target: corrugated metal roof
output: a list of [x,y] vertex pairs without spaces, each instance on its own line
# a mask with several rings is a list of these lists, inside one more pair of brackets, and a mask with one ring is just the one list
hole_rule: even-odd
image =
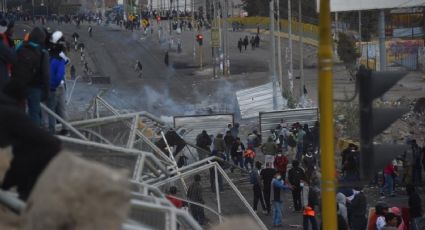
[[196,136],[202,132],[202,130],[206,130],[208,134],[216,136],[216,134],[221,133],[224,135],[228,124],[232,124],[233,126],[234,120],[234,114],[220,114],[218,115],[182,116],[178,116],[174,117],[174,128],[179,129],[177,128],[182,128],[186,129],[186,133],[183,135],[184,139],[193,143],[196,143]]
[[263,142],[267,140],[271,133],[270,134],[271,129],[275,129],[281,122],[281,119],[283,119],[283,122],[288,124],[288,127],[294,123],[298,122],[303,125],[307,124],[311,127],[313,127],[315,122],[318,120],[318,108],[307,108],[305,109],[291,109],[279,111],[260,113],[260,128],[262,136]]
[[[237,91],[236,94],[240,112],[242,119],[253,118],[259,116],[259,112],[268,112],[273,111],[273,83],[269,83],[255,87]],[[279,86],[276,86],[277,94],[277,104],[279,110],[286,108],[287,100],[282,97],[282,94]]]

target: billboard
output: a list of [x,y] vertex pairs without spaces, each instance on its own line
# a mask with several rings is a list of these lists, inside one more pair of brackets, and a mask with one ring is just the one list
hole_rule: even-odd
[[[401,8],[416,7],[420,6],[421,7],[425,5],[425,0],[330,0],[331,4],[331,12],[355,11],[362,10],[382,9]],[[319,13],[320,4],[320,0],[317,0],[317,10]]]

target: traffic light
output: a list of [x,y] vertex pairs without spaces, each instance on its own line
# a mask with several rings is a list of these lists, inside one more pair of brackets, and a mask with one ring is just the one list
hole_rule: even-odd
[[198,34],[196,37],[196,41],[197,40],[199,45],[202,46],[203,44],[203,35],[202,34]]
[[402,153],[407,149],[407,145],[387,144],[374,144],[373,139],[374,137],[383,131],[410,109],[406,108],[373,108],[373,100],[380,97],[387,91],[397,82],[407,74],[404,72],[373,72],[363,66],[361,66],[357,74],[357,78],[359,85],[360,126],[360,171],[362,179],[370,179],[373,175],[384,168],[388,163],[398,155]]

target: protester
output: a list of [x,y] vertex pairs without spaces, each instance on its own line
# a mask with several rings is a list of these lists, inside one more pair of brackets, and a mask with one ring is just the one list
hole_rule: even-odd
[[248,44],[249,46],[249,40],[248,36],[245,36],[244,40],[243,41],[244,49],[246,52],[247,49]]
[[367,224],[366,218],[367,212],[367,200],[362,187],[358,187],[354,189],[353,190],[353,194],[352,196],[347,198],[348,199],[350,208],[349,209],[349,217],[351,230],[363,230],[366,228]]
[[[252,170],[254,167],[254,162],[256,155],[253,145],[248,145],[248,148],[243,152],[244,164],[246,170]],[[250,167],[248,167],[248,165],[249,163]]]
[[200,148],[201,150],[198,150],[198,154],[200,158],[203,153],[202,152],[202,149],[203,150],[209,153],[210,151],[210,146],[212,143],[212,141],[206,130],[203,130],[196,138],[196,146]]
[[213,150],[217,151],[220,155],[225,153],[226,148],[226,144],[223,138],[223,134],[219,133],[218,133],[214,139],[213,144]]
[[272,164],[270,163],[266,163],[266,168],[261,170],[260,174],[263,185],[263,191],[265,203],[267,210],[267,215],[269,215],[271,211],[271,205],[270,201],[271,193],[271,183],[274,176],[276,174],[276,170],[271,167]]
[[262,207],[264,215],[265,214],[267,214],[267,209],[264,201],[263,192],[261,181],[261,177],[260,173],[262,165],[258,160],[255,164],[255,169],[253,169],[250,173],[250,182],[253,186],[253,196],[254,194],[253,207],[254,211],[257,212],[257,207],[259,200]]
[[391,162],[387,164],[383,171],[384,177],[384,184],[382,188],[381,187],[380,195],[383,197],[385,197],[385,190],[387,190],[392,197],[395,196],[394,191],[394,182],[393,175],[397,175],[397,173],[392,162]]
[[397,216],[393,213],[390,212],[385,214],[385,225],[379,230],[397,230]]
[[241,54],[242,51],[242,49],[243,43],[242,38],[241,37],[238,41],[237,46]]
[[232,135],[235,139],[239,137],[239,129],[240,125],[239,123],[235,123],[233,127],[231,129],[231,133]]
[[277,145],[273,142],[273,138],[272,137],[268,137],[267,142],[263,144],[262,144],[260,148],[265,157],[265,162],[268,163],[273,163],[274,161],[275,156],[277,152]]
[[293,202],[294,206],[294,211],[298,212],[301,211],[302,206],[301,193],[302,190],[301,185],[301,180],[305,180],[305,173],[303,169],[299,167],[299,161],[293,159],[292,164],[292,168],[289,170],[288,174],[288,178],[289,182],[293,188],[292,193]]
[[[47,101],[47,105],[51,111],[55,112],[56,114],[64,120],[67,121],[66,103],[66,99],[65,72],[66,60],[61,57],[65,48],[63,45],[64,39],[62,31],[57,31],[52,34],[50,40],[51,46],[49,47],[50,65],[50,93]],[[49,116],[49,131],[54,135],[56,131],[56,120],[53,116]],[[64,135],[68,133],[64,125],[60,134]]]
[[232,147],[235,141],[235,138],[231,135],[231,131],[229,131],[231,130],[227,131],[225,136],[224,138],[225,144],[226,150],[225,148],[226,160],[229,161],[230,161],[230,157],[232,149]]
[[344,219],[347,224],[348,222],[348,217],[347,210],[346,199],[347,199],[345,195],[344,194],[339,192],[336,196],[338,208],[338,214],[342,216]]
[[251,146],[257,147],[261,145],[261,135],[258,134],[257,130],[254,130],[252,133],[248,134],[247,139],[247,144],[249,145],[253,145]]
[[[216,191],[216,185],[215,171],[216,171],[214,167],[213,167],[209,169],[210,175],[210,184],[211,190],[214,194]],[[223,153],[216,150],[213,150],[210,156],[219,158],[219,160],[213,160],[216,161],[223,169],[223,161],[225,161],[225,157]],[[223,182],[222,175],[219,173],[217,173],[218,186],[219,192],[223,192]]]
[[407,230],[407,227],[404,222],[402,216],[401,210],[397,207],[392,207],[390,210],[390,212],[394,214],[397,218],[397,230]]
[[376,230],[382,230],[383,228],[386,224],[385,216],[387,215],[388,211],[388,207],[386,204],[382,203],[378,203],[375,207],[375,213],[377,217],[376,222]]
[[280,173],[283,179],[287,178],[286,177],[287,170],[287,166],[289,162],[289,161],[286,155],[282,154],[283,153],[278,153],[274,160],[273,164],[275,169]]
[[272,194],[271,195],[273,198],[273,227],[278,227],[282,226],[282,207],[281,190],[291,189],[292,191],[292,186],[290,185],[286,185],[282,179],[280,173],[276,172],[273,179],[271,183],[271,190]]
[[279,132],[279,135],[280,147],[282,150],[283,151],[288,151],[288,140],[287,140],[289,135],[289,131],[285,122],[284,124],[282,119],[281,124],[281,128]]
[[241,141],[240,138],[236,138],[236,140],[232,147],[231,154],[231,156],[235,166],[238,166],[238,164],[240,168],[243,168],[243,152],[245,151],[245,147]]
[[296,155],[296,159],[299,161],[301,161],[303,153],[304,153],[304,138],[306,134],[306,132],[300,127],[298,127],[296,135],[297,149]]
[[17,47],[17,60],[12,71],[12,80],[23,87],[27,93],[27,98],[28,113],[31,119],[36,125],[41,126],[41,109],[40,102],[44,102],[48,99],[50,92],[50,76],[49,55],[44,49],[46,35],[42,28],[36,27],[30,33],[28,42],[24,42]]
[[[187,196],[190,201],[193,201],[202,204],[204,204],[203,194],[202,189],[202,187],[200,183],[201,179],[201,176],[197,173],[194,177],[194,181],[189,187],[187,192]],[[189,206],[189,210],[192,215],[197,222],[202,226],[204,223],[205,217],[204,212],[204,208],[194,204],[190,204]]]
[[306,180],[301,180],[302,187],[303,201],[303,230],[309,230],[309,223],[311,223],[312,229],[313,230],[319,230],[318,225],[316,217],[316,211],[319,210],[319,197],[318,193],[319,189],[318,188],[314,186],[310,186],[309,182]]

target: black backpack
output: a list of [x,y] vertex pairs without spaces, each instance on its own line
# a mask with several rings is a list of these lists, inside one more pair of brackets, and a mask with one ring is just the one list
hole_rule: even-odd
[[12,69],[12,79],[21,83],[25,85],[41,84],[42,82],[40,75],[41,71],[41,67],[43,56],[43,51],[39,47],[35,47],[26,42],[24,42],[17,50],[17,60]]
[[297,143],[296,142],[293,134],[289,135],[287,138],[287,142],[290,147],[295,147]]

